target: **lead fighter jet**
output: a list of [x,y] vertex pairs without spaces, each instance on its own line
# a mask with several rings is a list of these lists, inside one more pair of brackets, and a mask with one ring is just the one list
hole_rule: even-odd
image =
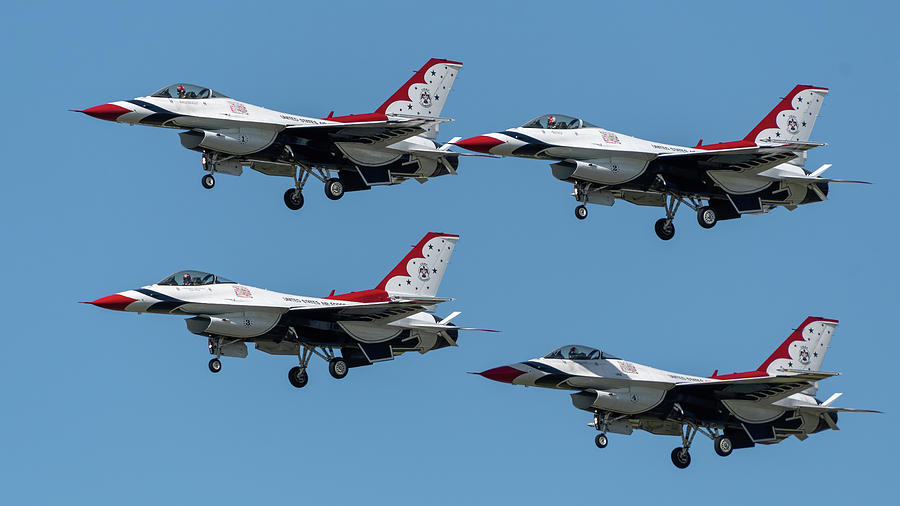
[[[300,388],[308,383],[307,367],[313,354],[328,361],[330,374],[336,378],[345,378],[350,368],[387,360],[412,350],[421,353],[457,344],[458,330],[479,330],[456,327],[450,322],[461,313],[455,312],[442,319],[430,313],[436,305],[453,299],[435,297],[458,236],[439,233],[428,233],[374,289],[318,298],[280,293],[241,284],[210,273],[195,271],[179,271],[154,284],[100,298],[88,303],[105,309],[189,316],[186,321],[188,331],[208,338],[208,350],[214,357],[209,362],[209,370],[215,374],[221,370],[220,356],[247,357],[247,343],[271,355],[297,355],[301,364],[289,370],[288,379],[293,386]],[[340,356],[335,355],[334,349],[342,351]]]
[[310,175],[324,183],[326,196],[332,200],[340,199],[346,191],[366,190],[377,185],[393,185],[412,178],[422,183],[433,177],[456,173],[459,154],[448,151],[449,144],[442,146],[435,142],[439,123],[451,120],[439,117],[462,64],[451,60],[431,59],[373,113],[329,117],[321,119],[278,112],[239,101],[211,89],[185,83],[171,84],[148,96],[104,104],[78,111],[97,118],[117,122],[185,130],[179,134],[183,147],[202,153],[202,167],[207,173],[202,178],[202,185],[208,189],[215,185],[214,173],[240,175],[245,166],[268,175],[293,177],[295,185],[284,193],[284,203],[292,210],[300,209],[304,202],[302,190]]
[[755,371],[700,377],[666,371],[623,360],[597,349],[576,345],[563,346],[540,358],[488,370],[478,374],[492,380],[519,385],[571,390],[572,402],[576,408],[594,413],[593,427],[600,432],[594,440],[599,449],[607,447],[607,432],[630,435],[635,428],[655,434],[680,436],[683,444],[672,451],[671,458],[675,466],[685,469],[691,462],[689,451],[695,435],[699,433],[713,439],[716,454],[727,456],[736,448],[751,448],[757,443],[766,444],[777,443],[792,435],[803,441],[810,434],[837,427],[837,412],[879,412],[835,407],[831,404],[842,394],[836,393],[823,402],[815,398],[818,381],[840,373],[819,371],[838,320],[809,317]]
[[811,131],[828,89],[814,86],[797,85],[767,116],[740,141],[703,145],[702,140],[694,147],[679,146],[641,139],[601,128],[580,119],[557,114],[540,116],[519,127],[469,138],[453,143],[463,148],[488,154],[550,160],[553,177],[574,184],[574,197],[580,204],[574,209],[577,219],[586,219],[588,203],[612,206],[618,198],[639,205],[664,207],[666,216],[655,223],[655,231],[662,240],[674,238],[673,219],[681,203],[696,211],[699,224],[704,228],[711,228],[720,220],[739,218],[745,214],[763,214],[781,205],[792,211],[799,205],[826,200],[829,182],[856,182],[819,177],[831,164],[823,165],[813,173],[804,169],[807,150],[824,144],[809,141]]

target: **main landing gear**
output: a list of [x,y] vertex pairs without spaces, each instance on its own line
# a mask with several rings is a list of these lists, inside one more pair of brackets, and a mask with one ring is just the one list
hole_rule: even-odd
[[700,226],[706,229],[712,228],[717,222],[717,216],[715,210],[708,206],[703,205],[699,199],[693,197],[687,198],[674,194],[670,193],[664,195],[666,217],[657,220],[654,226],[655,231],[658,237],[663,240],[669,240],[673,238],[675,234],[675,228],[673,222],[676,213],[679,207],[682,203],[697,212],[697,219]]
[[287,190],[284,195],[284,202],[287,207],[292,210],[298,210],[303,207],[304,200],[302,191],[308,179],[311,176],[323,182],[326,197],[332,200],[339,200],[345,193],[343,184],[339,178],[331,177],[329,172],[324,169],[315,169],[303,165],[299,165],[298,172],[294,175],[295,187]]
[[719,455],[725,457],[731,454],[733,450],[733,443],[727,436],[719,434],[716,428],[711,429],[706,427],[699,426],[691,422],[686,422],[682,427],[682,446],[674,448],[671,453],[671,459],[674,465],[681,469],[687,468],[691,462],[691,457],[689,451],[690,447],[695,436],[698,432],[711,439],[713,442],[715,452]]
[[[308,382],[308,376],[307,369],[310,361],[313,355],[319,356],[328,362],[329,373],[336,379],[341,379],[347,376],[349,369],[349,365],[344,358],[335,356],[333,348],[329,347],[318,347],[308,344],[300,343],[298,357],[300,365],[290,369],[288,373],[288,378],[291,384],[297,388],[303,388]],[[296,331],[291,327],[288,332],[290,336],[299,341]]]

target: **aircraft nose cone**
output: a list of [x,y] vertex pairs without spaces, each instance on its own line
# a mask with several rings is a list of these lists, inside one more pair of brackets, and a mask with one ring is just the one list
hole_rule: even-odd
[[522,371],[509,366],[502,366],[484,371],[478,374],[488,379],[500,382],[509,383],[513,383],[514,379],[526,373]]
[[138,301],[136,299],[119,294],[114,294],[86,303],[107,309],[113,310],[124,311],[126,307],[132,303]]
[[117,105],[107,103],[89,108],[84,110],[77,111],[99,119],[110,121],[116,121],[118,117],[133,111]]
[[505,143],[504,142],[496,138],[484,135],[481,135],[461,140],[454,143],[457,146],[473,151],[484,153],[490,153],[491,148]]

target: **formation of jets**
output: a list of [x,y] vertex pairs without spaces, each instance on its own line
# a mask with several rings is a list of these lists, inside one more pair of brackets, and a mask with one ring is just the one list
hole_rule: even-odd
[[[811,172],[804,168],[808,150],[825,144],[810,141],[810,135],[828,89],[798,85],[740,141],[688,147],[650,141],[607,130],[575,117],[558,114],[542,115],[517,128],[440,143],[436,141],[443,108],[463,63],[432,58],[372,113],[316,118],[280,112],[244,103],[209,88],[183,83],[171,84],[148,96],[102,104],[78,112],[109,121],[177,129],[183,146],[200,154],[203,187],[212,189],[217,174],[241,175],[244,168],[294,180],[284,194],[284,204],[294,211],[304,206],[303,188],[311,176],[323,183],[327,198],[338,201],[345,193],[457,173],[461,154],[450,150],[453,145],[484,155],[549,160],[553,177],[573,184],[577,219],[586,219],[588,203],[610,206],[617,200],[663,208],[666,215],[655,223],[655,232],[663,241],[674,238],[674,216],[682,204],[696,212],[700,226],[711,229],[718,221],[826,200],[830,182],[861,182],[822,178],[828,163]],[[458,327],[452,323],[460,311],[441,317],[434,314],[437,305],[451,300],[436,295],[459,235],[428,233],[374,289],[318,297],[280,293],[239,283],[209,272],[181,270],[156,283],[99,298],[88,304],[111,310],[184,316],[189,332],[207,338],[210,372],[221,372],[221,357],[247,357],[249,344],[267,354],[297,356],[299,363],[288,371],[289,382],[298,389],[308,384],[308,368],[313,355],[324,359],[333,378],[344,378],[352,368],[392,359],[407,352],[426,352],[457,345],[460,330],[484,330]],[[837,374],[819,370],[838,320],[808,317],[757,370],[704,377],[666,371],[623,360],[595,348],[578,345],[561,346],[545,356],[478,373],[487,378],[505,383],[569,390],[575,407],[592,413],[598,448],[607,447],[607,433],[630,434],[636,429],[682,438],[670,455],[679,469],[690,465],[690,447],[697,433],[712,439],[716,453],[726,457],[734,449],[779,442],[792,435],[800,439],[836,426],[838,412],[874,412],[831,406],[840,393],[821,401],[815,397],[819,381]]]

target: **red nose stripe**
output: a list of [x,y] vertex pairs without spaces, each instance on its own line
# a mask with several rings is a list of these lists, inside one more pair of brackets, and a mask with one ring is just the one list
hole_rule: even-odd
[[462,140],[455,143],[454,144],[465,149],[478,152],[486,153],[490,153],[490,149],[505,142],[489,136],[477,136]]
[[512,383],[515,378],[524,374],[524,372],[509,366],[502,366],[479,373],[477,373],[484,377],[499,382]]
[[137,300],[120,294],[113,294],[88,303],[96,306],[112,310],[124,311],[127,306]]
[[131,110],[112,104],[103,104],[80,111],[78,111],[96,118],[111,121],[116,121],[118,117],[131,112]]

